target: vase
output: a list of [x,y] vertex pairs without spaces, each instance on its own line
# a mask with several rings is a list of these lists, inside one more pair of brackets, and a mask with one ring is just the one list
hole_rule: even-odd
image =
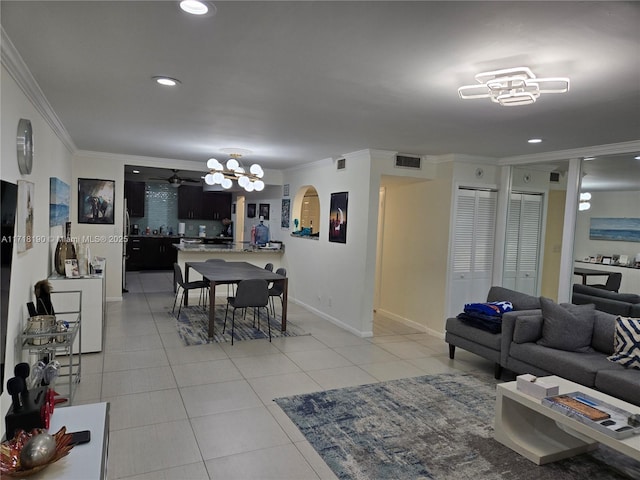
[[56,272],[61,275],[65,275],[65,260],[70,259],[76,259],[77,257],[74,243],[70,241],[61,238],[58,242],[56,247],[54,260]]

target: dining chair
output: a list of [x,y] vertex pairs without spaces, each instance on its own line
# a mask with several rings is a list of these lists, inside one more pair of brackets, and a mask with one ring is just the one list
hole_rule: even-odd
[[[281,301],[281,305],[283,308],[283,299],[284,287],[282,282],[274,282],[268,291],[270,303],[272,314],[275,318],[275,308],[274,304],[273,297],[279,297]],[[282,275],[282,276],[286,277],[287,273],[286,269],[281,267],[276,270],[276,274]]]
[[174,280],[177,286],[172,311],[174,313],[177,300],[181,287],[182,289],[182,293],[179,306],[178,318],[180,314],[182,305],[186,296],[190,290],[201,289],[200,293],[199,304],[201,305],[204,297],[206,301],[206,292],[209,287],[209,282],[205,280],[201,280],[186,282],[184,281],[181,267],[178,263],[174,263]]
[[[227,285],[227,295],[234,294],[234,288],[237,283],[238,282],[222,282],[218,284],[221,285]],[[226,260],[217,258],[210,258],[205,260],[205,262],[226,262]]]
[[271,335],[269,311],[268,304],[269,300],[268,285],[265,279],[249,279],[239,282],[235,296],[228,297],[223,328],[223,335],[226,329],[229,306],[233,307],[231,341],[232,346],[234,341],[234,335],[235,317],[236,309],[241,309],[254,308],[254,327],[255,329],[256,309],[258,312],[258,323],[257,327],[260,331],[260,308],[265,308],[267,313],[267,319],[269,339],[271,343]]
[[614,292],[618,292],[620,288],[621,284],[622,273],[618,272],[613,272],[608,275],[607,280],[605,284],[593,284],[588,286],[590,286],[611,291]]
[[274,267],[273,263],[270,263],[270,262],[265,265],[264,269],[269,271],[272,272]]

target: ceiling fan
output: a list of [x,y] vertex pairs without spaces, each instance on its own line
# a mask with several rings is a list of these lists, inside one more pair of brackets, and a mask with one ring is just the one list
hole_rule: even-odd
[[187,178],[179,177],[177,169],[173,169],[173,175],[167,178],[150,178],[156,180],[164,180],[168,182],[171,186],[177,188],[181,186],[184,182],[193,183],[201,183],[200,179]]

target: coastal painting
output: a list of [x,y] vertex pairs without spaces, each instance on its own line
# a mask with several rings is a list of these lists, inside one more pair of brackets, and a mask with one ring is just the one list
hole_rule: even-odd
[[49,213],[50,227],[62,225],[69,221],[70,186],[58,178],[54,177],[50,177],[50,196]]
[[590,240],[597,240],[620,241],[635,242],[640,242],[640,218],[591,218],[590,225]]

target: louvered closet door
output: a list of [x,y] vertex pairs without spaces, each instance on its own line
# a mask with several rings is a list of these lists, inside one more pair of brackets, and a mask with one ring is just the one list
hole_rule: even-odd
[[542,229],[543,195],[539,194],[529,194],[513,193],[510,201],[506,237],[505,260],[504,264],[505,268],[503,279],[503,286],[532,295],[537,295],[537,287]]
[[487,191],[464,189],[459,189],[457,194],[455,218],[455,229],[453,243],[449,314],[454,315],[461,312],[465,303],[484,301],[491,284],[495,230],[495,223],[497,194],[493,191]]

